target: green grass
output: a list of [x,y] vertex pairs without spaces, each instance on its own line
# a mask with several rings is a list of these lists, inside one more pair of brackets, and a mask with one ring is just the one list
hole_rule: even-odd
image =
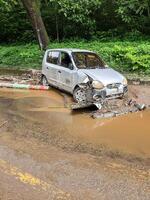
[[[48,46],[51,48],[78,48],[91,50],[97,52],[109,66],[114,68],[122,72],[128,72],[146,74],[150,74],[150,40],[136,41],[124,41],[102,42],[97,40],[88,42],[84,41],[68,41],[60,43],[53,42]],[[28,44],[24,45],[0,45],[0,67],[26,69],[31,68],[40,69],[43,55],[39,50],[38,45],[34,44]]]

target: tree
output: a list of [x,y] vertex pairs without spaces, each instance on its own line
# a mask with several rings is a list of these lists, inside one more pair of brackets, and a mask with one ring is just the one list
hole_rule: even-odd
[[133,28],[139,29],[143,29],[145,25],[146,26],[149,27],[150,23],[150,1],[148,0],[116,0],[116,4],[118,5],[117,12],[120,17],[121,15],[122,20],[126,23],[128,24]]
[[[50,4],[49,3],[50,7],[52,4],[55,9],[55,13],[57,13],[56,17],[59,14],[63,15],[64,19],[68,22],[70,23],[71,30],[69,32],[78,32],[78,35],[80,35],[79,31],[80,32],[82,32],[83,29],[84,35],[90,35],[90,32],[92,35],[95,28],[96,23],[95,22],[94,15],[96,11],[100,8],[102,1],[103,0],[49,0]],[[57,17],[56,20],[56,27],[58,26],[58,22]],[[67,30],[67,34],[68,34],[68,28]]]
[[6,10],[8,11],[13,7],[11,6],[17,4],[17,0],[9,0],[11,1],[4,0],[0,0],[0,11],[5,11]]
[[[90,39],[91,37],[104,39],[110,37],[116,37],[114,36],[124,37],[125,35],[136,36],[141,35],[141,33],[150,36],[150,0],[20,0],[0,0],[0,43],[21,42],[32,42],[38,39],[39,45],[41,49],[45,49],[49,41],[48,35],[53,40],[57,39],[58,41],[66,39],[75,38],[79,38]],[[33,29],[35,32],[34,34]]]
[[32,24],[32,26],[36,34],[37,39],[39,43],[39,45],[41,49],[41,50],[45,50],[47,47],[49,42],[49,38],[44,24],[41,16],[40,7],[40,1],[38,0],[21,0],[27,12],[29,17]]

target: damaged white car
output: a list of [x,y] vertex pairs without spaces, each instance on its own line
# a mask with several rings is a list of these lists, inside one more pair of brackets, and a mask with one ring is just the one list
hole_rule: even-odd
[[50,49],[45,52],[42,67],[42,81],[41,79],[43,85],[50,85],[73,94],[74,100],[77,102],[96,102],[102,99],[121,98],[127,93],[128,89],[127,85],[127,81],[125,77],[113,69],[107,66],[104,62],[96,53],[89,51],[85,50],[73,49]]

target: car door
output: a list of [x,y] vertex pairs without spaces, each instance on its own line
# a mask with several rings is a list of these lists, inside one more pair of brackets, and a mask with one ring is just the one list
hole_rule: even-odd
[[49,51],[47,52],[46,63],[46,76],[50,84],[54,85],[54,86],[58,87],[58,73],[59,65],[57,65],[61,62],[59,62],[60,56],[60,52],[58,51]]
[[74,79],[76,72],[76,70],[74,69],[72,61],[70,55],[66,52],[61,51],[60,54],[60,64],[58,72],[59,78],[58,76],[58,80],[59,84],[58,82],[60,88],[72,93],[73,83],[74,83]]

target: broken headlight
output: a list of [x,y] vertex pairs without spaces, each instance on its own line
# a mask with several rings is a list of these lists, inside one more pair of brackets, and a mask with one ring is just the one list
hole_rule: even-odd
[[126,78],[124,78],[123,81],[123,85],[127,85],[128,83]]
[[104,87],[104,86],[101,82],[94,80],[92,83],[92,87],[95,89],[103,89]]

